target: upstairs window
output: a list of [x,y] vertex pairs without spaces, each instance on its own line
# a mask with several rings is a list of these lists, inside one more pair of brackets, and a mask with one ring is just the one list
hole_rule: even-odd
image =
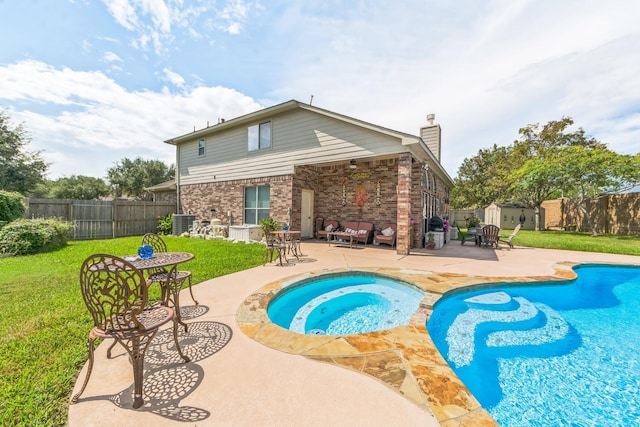
[[205,148],[206,144],[204,139],[200,139],[198,143],[198,156],[200,157],[205,155]]
[[257,125],[249,126],[248,129],[248,151],[254,151],[271,148],[271,122],[265,122]]

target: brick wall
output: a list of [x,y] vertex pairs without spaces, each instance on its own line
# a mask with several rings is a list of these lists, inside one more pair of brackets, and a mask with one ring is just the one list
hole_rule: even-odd
[[[393,159],[367,162],[359,161],[355,170],[345,165],[325,166],[317,169],[317,185],[315,201],[315,215],[330,220],[338,220],[342,224],[347,221],[364,221],[374,223],[375,229],[379,230],[382,224],[388,222],[396,222],[397,214],[397,196],[396,192],[397,178],[397,161]],[[357,205],[355,195],[358,190],[366,192],[366,200],[362,208]],[[380,205],[376,204],[379,185]],[[344,186],[344,204],[343,206],[343,188]]]
[[265,178],[187,185],[181,187],[180,196],[183,213],[190,213],[195,215],[197,220],[202,219],[210,219],[210,209],[215,208],[217,212],[217,217],[226,225],[229,220],[228,213],[231,213],[233,224],[242,224],[244,211],[244,188],[249,186],[270,185],[271,189],[270,209],[272,218],[281,223],[285,223],[287,219],[287,209],[292,200],[292,176],[279,176]]
[[177,201],[177,195],[175,190],[171,190],[173,191],[164,191],[154,192],[153,194],[153,198],[154,202],[161,202],[174,203],[174,205]]
[[[314,216],[337,221],[343,224],[347,221],[361,221],[372,222],[376,230],[380,230],[382,225],[387,222],[398,222],[399,205],[398,200],[398,180],[399,160],[395,158],[374,161],[358,161],[356,169],[352,169],[346,164],[323,166],[295,166],[295,176],[290,175],[266,178],[187,185],[181,187],[180,193],[182,212],[195,214],[197,219],[210,219],[210,210],[215,207],[218,217],[224,224],[228,223],[228,211],[232,214],[233,224],[243,224],[244,188],[248,186],[271,185],[271,216],[282,225],[288,220],[288,208],[291,207],[291,228],[300,229],[302,189],[314,190]],[[422,164],[413,161],[408,153],[401,156],[403,164],[402,171],[408,175],[406,183],[407,198],[401,200],[400,209],[406,208],[407,212],[401,214],[411,219],[414,223],[412,229],[404,232],[412,233],[408,245],[417,246],[421,244],[423,235],[422,192]],[[357,206],[356,192],[367,195],[363,206]],[[443,182],[437,182],[438,187],[443,186]]]

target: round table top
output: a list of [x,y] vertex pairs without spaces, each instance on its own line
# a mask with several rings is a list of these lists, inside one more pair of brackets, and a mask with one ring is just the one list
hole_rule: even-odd
[[181,263],[191,260],[195,257],[193,254],[185,252],[158,252],[148,259],[142,259],[137,256],[125,257],[124,259],[132,264],[136,269],[148,269],[164,267]]

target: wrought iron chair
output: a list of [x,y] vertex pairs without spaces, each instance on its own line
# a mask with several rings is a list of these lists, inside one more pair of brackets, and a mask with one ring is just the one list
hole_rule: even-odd
[[[189,361],[180,348],[177,333],[177,320],[173,309],[160,305],[148,306],[147,288],[143,274],[132,265],[121,258],[105,254],[96,254],[89,257],[83,262],[80,272],[80,286],[84,301],[93,319],[94,325],[89,334],[88,343],[89,362],[86,376],[80,391],[70,399],[70,403],[76,403],[88,384],[94,362],[95,340],[99,338],[112,338],[126,349],[133,367],[134,383],[134,397],[133,408],[138,408],[144,404],[142,396],[144,360],[146,350],[161,326],[173,320],[173,335],[176,348],[179,354],[185,362]],[[110,358],[110,348],[106,357]]]
[[268,262],[272,262],[277,259],[282,266],[283,264],[283,256],[286,263],[287,261],[286,257],[287,245],[285,241],[266,228],[263,228],[265,236],[266,245],[265,250],[265,257],[264,261],[263,266]]
[[[150,269],[148,278],[151,283],[160,283],[161,285],[169,280],[172,282],[172,287],[177,287],[178,291],[185,281],[188,283],[190,295],[195,304],[200,304],[195,300],[192,288],[192,273],[188,271],[173,269],[172,274],[165,268]],[[159,235],[152,233],[148,233],[143,236],[141,244],[152,246],[154,253],[163,252],[167,252],[167,247],[164,241]],[[166,288],[163,286],[163,300],[168,302],[169,295],[165,295]],[[179,320],[185,327],[186,332],[186,325]],[[175,307],[179,307],[179,305],[175,305]]]

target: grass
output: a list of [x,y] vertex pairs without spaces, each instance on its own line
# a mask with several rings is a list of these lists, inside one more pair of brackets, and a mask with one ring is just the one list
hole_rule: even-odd
[[[70,242],[68,246],[55,252],[15,258],[0,258],[0,374],[0,426],[64,426],[67,420],[69,398],[78,374],[87,358],[86,345],[87,335],[92,323],[79,291],[78,275],[81,262],[92,253],[134,254],[139,244],[140,236],[107,240]],[[223,241],[210,241],[169,236],[165,239],[170,250],[195,253],[196,258],[184,266],[194,274],[194,283],[261,265],[265,248],[261,245],[236,244]],[[640,237],[603,235],[594,238],[589,233],[550,231],[538,232],[523,230],[514,239],[515,245],[534,247],[636,255],[640,255]],[[158,287],[153,287],[149,298],[159,298]],[[501,230],[503,234],[511,231]]]
[[[632,255],[640,255],[640,237],[636,236],[625,236],[605,234],[594,237],[590,233],[578,232],[553,231],[549,230],[539,232],[527,230],[521,230],[516,236],[513,241],[514,245],[540,248],[570,250],[577,251]],[[508,234],[513,230],[501,230],[499,234]]]
[[[65,248],[49,253],[13,258],[0,258],[0,373],[0,426],[64,426],[67,420],[69,398],[78,374],[87,358],[86,341],[92,322],[79,291],[79,268],[85,258],[94,253],[135,254],[141,237],[127,237],[110,240],[73,241]],[[260,245],[191,239],[167,236],[165,240],[170,250],[192,252],[197,256],[183,267],[193,272],[194,284],[216,277],[262,265],[264,246]],[[159,298],[159,287],[152,287],[150,298]]]

